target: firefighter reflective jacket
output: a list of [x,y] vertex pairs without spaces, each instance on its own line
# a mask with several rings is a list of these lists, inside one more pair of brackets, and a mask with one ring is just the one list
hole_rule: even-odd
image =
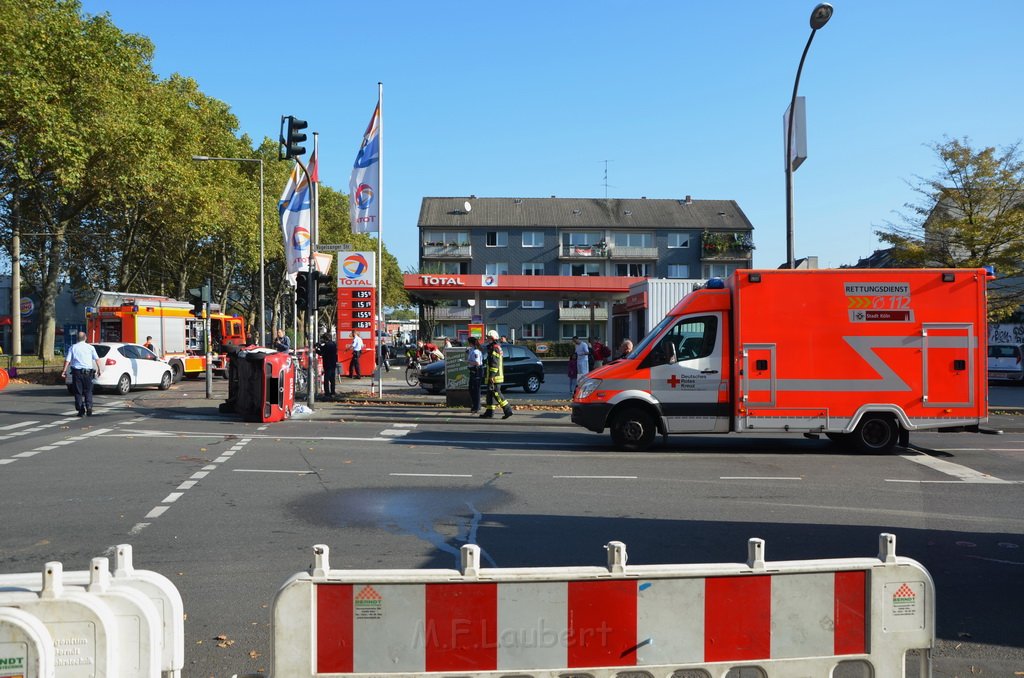
[[486,377],[487,382],[496,384],[503,383],[503,352],[500,344],[496,341],[488,345],[486,353],[486,364],[487,368]]

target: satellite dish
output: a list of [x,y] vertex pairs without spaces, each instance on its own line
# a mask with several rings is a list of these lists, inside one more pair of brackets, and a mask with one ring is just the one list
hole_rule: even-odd
[[464,209],[467,213],[471,212],[472,206],[470,202],[466,201],[464,204]]

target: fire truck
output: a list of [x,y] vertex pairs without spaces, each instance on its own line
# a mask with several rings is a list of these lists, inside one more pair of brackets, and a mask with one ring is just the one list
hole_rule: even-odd
[[609,428],[613,442],[622,449],[639,450],[651,446],[657,434],[768,433],[801,433],[809,437],[823,436],[863,452],[879,453],[905,442],[911,430],[975,430],[988,419],[986,377],[986,269],[838,269],[834,270],[739,270],[727,280],[713,279],[703,288],[686,295],[628,356],[582,376],[573,400],[572,422],[599,433]]
[[[148,336],[152,336],[156,354],[170,363],[175,383],[184,377],[196,377],[206,372],[207,365],[204,349],[204,318],[194,317],[192,304],[167,297],[150,295],[99,291],[94,304],[86,309],[86,328],[88,340],[92,342],[121,342],[143,344]],[[228,376],[228,358],[226,347],[230,345],[241,346],[246,345],[245,323],[242,318],[221,313],[217,304],[211,304],[213,310],[210,315],[212,364],[213,371],[224,378]]]

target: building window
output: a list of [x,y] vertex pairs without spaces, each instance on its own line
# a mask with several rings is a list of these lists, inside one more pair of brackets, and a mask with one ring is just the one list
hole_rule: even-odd
[[[588,325],[585,323],[560,323],[561,340],[571,340],[573,336],[578,336],[582,338],[589,338],[589,332]],[[601,339],[601,328],[600,324],[595,324],[593,328],[594,334],[594,338]]]
[[544,274],[544,263],[531,263],[522,263],[522,275],[531,275],[535,276]]
[[622,232],[616,232],[613,239],[614,245],[618,247],[654,248],[654,239],[652,233]]
[[601,264],[597,263],[563,263],[561,267],[561,275],[566,276],[596,276],[601,274]]
[[544,309],[544,300],[535,300],[531,301],[527,300],[522,302],[522,309]]
[[485,301],[485,308],[494,309],[504,308],[508,308],[508,301],[503,299],[489,299]]
[[708,279],[716,277],[721,278],[727,277],[740,268],[745,264],[735,263],[705,263],[702,268],[703,278]]
[[682,232],[669,232],[667,240],[667,248],[689,248],[690,238],[690,234]]
[[485,264],[485,275],[508,275],[508,262],[493,262]]
[[522,330],[522,335],[524,339],[542,339],[544,336],[544,325],[539,323],[524,324]]
[[447,231],[438,231],[433,230],[424,232],[424,245],[429,246],[470,246],[470,241],[467,232]]
[[469,262],[462,262],[442,261],[435,264],[439,268],[438,273],[452,275],[469,274],[468,266]]
[[508,233],[501,231],[492,231],[486,233],[486,247],[507,247],[508,243]]
[[566,231],[561,234],[563,245],[596,245],[603,240],[603,234],[599,232]]
[[649,277],[651,265],[646,263],[621,263],[616,265],[616,275],[622,277]]
[[670,264],[668,267],[668,278],[672,278],[685,279],[689,278],[689,266],[684,264]]
[[522,234],[522,245],[524,248],[531,247],[542,247],[544,243],[544,236],[543,232],[535,231],[524,231]]

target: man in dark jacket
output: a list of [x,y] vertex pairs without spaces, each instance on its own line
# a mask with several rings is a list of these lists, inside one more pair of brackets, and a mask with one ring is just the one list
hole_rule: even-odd
[[317,347],[317,352],[321,357],[322,361],[324,392],[326,396],[334,398],[336,391],[336,376],[338,361],[338,350],[337,345],[330,334],[325,333]]

